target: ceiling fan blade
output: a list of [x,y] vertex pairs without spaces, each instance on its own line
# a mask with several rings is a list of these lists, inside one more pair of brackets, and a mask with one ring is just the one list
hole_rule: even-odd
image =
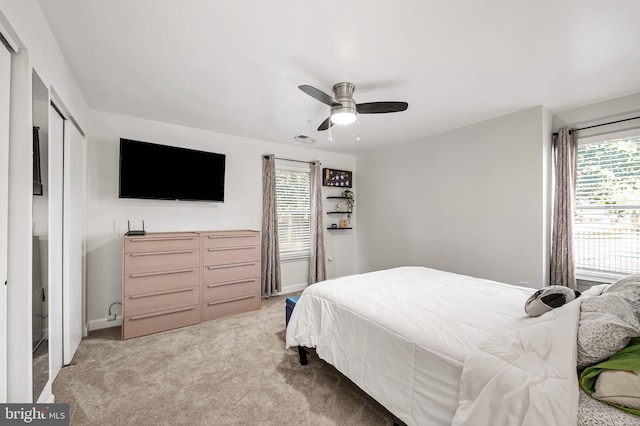
[[318,89],[308,85],[301,85],[298,86],[300,90],[319,101],[324,103],[330,106],[338,106],[342,104],[329,95],[325,93]]
[[405,111],[408,107],[408,103],[404,102],[390,101],[385,101],[381,102],[373,102],[357,104],[357,112],[360,114],[370,114],[389,113]]
[[328,117],[326,120],[321,123],[317,130],[320,131],[324,131],[329,129],[334,124],[331,120],[331,117]]

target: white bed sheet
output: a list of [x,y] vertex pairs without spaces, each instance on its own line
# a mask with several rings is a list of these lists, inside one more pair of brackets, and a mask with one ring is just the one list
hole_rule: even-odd
[[502,333],[525,317],[524,303],[535,290],[421,267],[402,267],[321,282],[308,287],[296,305],[287,328],[286,347],[302,346],[315,347],[318,356],[331,364],[407,424],[450,425],[458,407],[460,382],[464,360],[480,343]]

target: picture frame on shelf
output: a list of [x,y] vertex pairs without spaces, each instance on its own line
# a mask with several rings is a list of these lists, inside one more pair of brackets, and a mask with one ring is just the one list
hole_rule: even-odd
[[323,186],[335,187],[348,188],[352,188],[353,180],[352,173],[351,171],[335,170],[336,169],[323,168]]

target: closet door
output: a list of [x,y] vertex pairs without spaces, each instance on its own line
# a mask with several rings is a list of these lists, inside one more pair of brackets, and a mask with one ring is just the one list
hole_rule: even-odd
[[49,379],[54,380],[63,364],[63,273],[63,204],[64,130],[64,120],[53,106],[49,106],[49,162],[48,176],[49,204],[48,266],[49,288],[48,310],[49,338]]
[[70,364],[82,337],[83,331],[83,269],[84,249],[83,244],[84,232],[85,174],[85,140],[75,126],[71,125],[69,121],[65,119],[64,126],[65,139],[64,150],[64,231],[63,254],[64,258],[63,281],[63,359],[64,365]]
[[0,403],[5,403],[7,399],[7,291],[6,285],[7,275],[7,264],[8,216],[8,187],[9,123],[11,55],[4,45],[0,42]]

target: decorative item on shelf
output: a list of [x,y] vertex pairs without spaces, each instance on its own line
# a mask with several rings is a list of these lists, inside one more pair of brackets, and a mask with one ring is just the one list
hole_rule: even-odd
[[323,173],[324,178],[323,181],[323,186],[328,186],[350,188],[352,187],[352,171],[343,171],[324,168]]
[[354,206],[355,200],[353,191],[349,190],[345,190],[343,193],[343,197],[345,198],[345,204],[347,212],[347,221],[350,223],[352,213],[353,213]]
[[339,203],[335,205],[335,211],[338,212],[340,211],[340,205]]
[[347,219],[341,219],[340,222],[340,228],[346,228],[348,227],[348,223]]
[[335,223],[332,223],[331,226],[331,228],[336,228],[339,226]]

